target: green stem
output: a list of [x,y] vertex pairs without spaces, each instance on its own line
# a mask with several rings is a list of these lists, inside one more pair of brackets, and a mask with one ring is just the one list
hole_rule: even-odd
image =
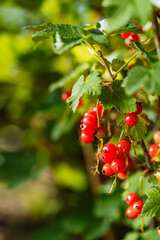
[[135,53],[122,67],[113,75],[113,79],[115,79],[118,74],[124,67],[128,65],[128,63],[134,59],[138,54],[139,53]]
[[110,190],[106,193],[111,194],[112,192],[114,187],[116,186],[117,182],[117,174],[115,174],[115,178],[112,184],[111,183],[111,187]]
[[109,74],[110,80],[113,81],[113,76],[107,63],[104,57],[103,56],[101,51],[99,51],[97,52],[93,46],[89,43],[87,41],[83,41],[82,44],[82,45],[88,49],[92,54],[105,68],[108,72]]
[[98,130],[100,126],[100,121],[98,109],[99,101],[99,99],[97,99],[96,110],[97,114],[98,126]]

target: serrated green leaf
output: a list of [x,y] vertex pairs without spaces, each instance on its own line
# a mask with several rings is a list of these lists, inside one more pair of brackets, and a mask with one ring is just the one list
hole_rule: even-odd
[[142,212],[143,215],[145,216],[156,217],[160,217],[160,187],[154,187],[150,189],[149,189],[146,194],[147,194],[148,198],[144,205]]
[[69,107],[71,107],[73,111],[74,112],[75,112],[79,103],[79,100],[85,92],[86,93],[93,95],[97,95],[97,96],[101,94],[101,90],[102,88],[101,83],[101,79],[98,71],[92,71],[87,77],[85,80],[84,75],[81,76],[73,87],[71,97],[70,96],[67,100],[67,103],[69,103]]
[[146,57],[152,62],[158,61],[158,57],[156,49],[153,50],[149,52],[147,52],[139,42],[134,42],[134,44],[129,44],[130,46],[131,47],[137,52],[141,55]]
[[137,124],[133,127],[129,127],[128,129],[128,133],[132,140],[139,141],[144,138],[147,133],[147,127],[144,122],[142,122],[139,120]]
[[147,69],[141,66],[138,66],[133,68],[129,71],[128,75],[125,79],[123,85],[127,94],[132,94],[143,86],[144,86],[145,91],[149,94],[159,94],[160,92],[160,83],[159,79],[160,71],[160,62],[157,62],[152,65],[152,69],[150,70]]
[[90,37],[97,43],[106,47],[107,48],[109,48],[110,45],[107,35],[101,34],[97,34],[93,33],[88,36]]
[[68,24],[57,24],[56,26],[56,30],[55,34],[52,35],[53,44],[53,48],[55,53],[60,54],[66,51],[75,46],[80,44],[83,39],[83,37],[85,37],[83,30],[79,27]]
[[87,63],[83,63],[85,64],[82,64],[77,67],[69,74],[68,75],[61,78],[57,81],[53,83],[49,86],[49,92],[52,92],[59,88],[61,88],[65,86],[67,84],[74,81],[75,83],[75,79],[78,79],[80,75],[84,73],[85,71],[89,69],[90,65]]
[[[113,59],[111,65],[113,71],[117,71],[126,63],[124,61],[117,59]],[[123,69],[126,70],[128,67],[127,66]]]
[[105,108],[109,109],[114,108],[118,111],[125,113],[128,113],[136,111],[136,106],[135,101],[136,103],[136,98],[133,96],[130,97],[125,94],[124,90],[121,86],[121,82],[117,80],[114,80],[112,84],[112,89],[109,88],[105,86],[106,87],[103,87],[101,94],[99,98]]
[[129,24],[128,26],[124,27],[122,27],[111,32],[111,34],[128,33],[127,32],[133,33],[137,33],[142,34],[142,33],[139,29],[137,25]]
[[31,30],[37,32],[48,29],[48,28],[52,28],[55,27],[55,24],[54,24],[50,22],[46,22],[40,25],[34,25],[36,26],[31,25],[26,27],[24,27],[24,29]]
[[32,38],[34,42],[37,42],[48,39],[54,34],[56,33],[56,29],[54,28],[47,28],[49,29],[45,29],[41,31],[37,32],[32,35]]

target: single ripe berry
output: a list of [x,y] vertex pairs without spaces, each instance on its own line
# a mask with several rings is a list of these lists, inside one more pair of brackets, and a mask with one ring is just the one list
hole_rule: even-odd
[[111,167],[114,173],[125,172],[126,170],[126,163],[125,158],[121,156],[121,157],[118,158],[117,155],[116,156],[112,162],[111,163]]
[[154,157],[156,155],[159,148],[160,147],[156,144],[153,144],[153,146],[152,144],[148,150],[148,153],[150,157]]
[[127,38],[132,34],[130,33],[120,33],[121,37],[123,38]]
[[95,112],[93,110],[89,110],[85,112],[84,115],[83,119],[88,119],[88,121],[96,121],[97,120]]
[[139,40],[138,34],[134,33],[130,33],[132,34],[128,37],[128,39],[133,41],[138,42]]
[[132,208],[134,207],[131,207],[127,208],[126,212],[126,216],[130,219],[134,219],[137,218],[138,214],[135,210],[135,209]]
[[128,206],[133,206],[134,203],[138,201],[139,201],[138,195],[135,193],[131,193],[129,194],[128,194],[126,198],[126,202]]
[[117,177],[121,180],[125,180],[127,176],[127,172],[119,172],[118,174],[117,172]]
[[160,226],[157,227],[157,232],[160,237]]
[[82,141],[83,142],[87,144],[87,143],[91,143],[93,140],[94,139],[94,135],[92,134],[88,135],[82,132],[80,136],[80,138]]
[[142,103],[140,102],[136,102],[137,108],[137,112],[136,110],[135,114],[140,114],[142,111]]
[[[104,105],[100,104],[98,106],[98,113],[99,117],[104,117],[105,113],[106,115],[106,110],[103,111],[103,106]],[[92,110],[96,113],[96,117],[97,115],[97,105],[95,105]]]
[[81,125],[81,130],[84,134],[91,135],[93,134],[94,128],[93,122],[90,123],[92,124],[89,124],[85,123]]
[[62,92],[61,95],[61,100],[66,103],[66,100],[71,96],[71,92]]
[[144,204],[143,201],[138,201],[133,204],[133,209],[135,209],[135,211],[139,214],[141,214],[142,210]]
[[131,127],[135,126],[137,124],[138,120],[138,118],[136,114],[134,113],[130,113],[125,116],[125,121],[126,125],[130,126]]
[[117,145],[117,149],[119,153],[123,155],[124,154],[125,154],[129,153],[131,146],[129,142],[125,140],[120,141]]
[[103,166],[102,171],[102,173],[107,176],[109,176],[113,174],[114,173],[111,167],[111,164],[107,163]]
[[103,158],[104,162],[108,162],[108,163],[112,162],[112,161],[114,158],[116,154],[117,150],[116,146],[115,145],[111,143],[108,143],[104,145],[102,149]]
[[156,130],[153,136],[153,138],[156,143],[160,143],[160,130],[157,131]]

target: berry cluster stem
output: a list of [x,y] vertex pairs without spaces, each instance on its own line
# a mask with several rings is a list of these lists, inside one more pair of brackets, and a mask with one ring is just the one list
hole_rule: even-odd
[[111,194],[112,192],[114,187],[116,186],[117,182],[117,174],[115,174],[115,177],[113,183],[112,182],[111,187],[110,190],[106,193]]
[[124,67],[128,65],[128,63],[134,59],[138,54],[139,53],[135,53],[122,67],[113,75],[113,79],[115,79],[120,71],[123,70]]
[[113,77],[113,76],[106,60],[103,56],[102,52],[98,50],[97,52],[96,50],[89,42],[85,41],[83,41],[82,44],[86,49],[87,47],[87,51],[88,49],[90,53],[91,52],[94,57],[104,66],[107,71],[108,71],[111,82],[114,80]]
[[143,139],[142,141],[141,139],[140,144],[141,146],[144,154],[146,163],[149,170],[152,170],[152,166],[150,162],[150,157],[147,150],[146,146]]

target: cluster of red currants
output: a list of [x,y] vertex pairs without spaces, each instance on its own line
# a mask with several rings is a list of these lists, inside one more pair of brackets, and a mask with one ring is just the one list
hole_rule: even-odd
[[[98,107],[98,112],[97,110],[97,106],[95,105],[92,110],[89,110],[85,112],[82,120],[81,128],[81,132],[80,139],[85,143],[91,143],[93,141],[95,133],[98,131],[98,122],[97,111],[98,113],[99,118],[104,117],[104,116],[106,113],[103,108],[103,105],[99,104]],[[100,121],[99,125],[99,129],[104,129]]]
[[151,145],[148,150],[148,153],[150,157],[155,157],[157,155],[158,151],[159,148],[160,150],[160,130],[159,130],[155,132],[153,138],[156,144]]
[[120,33],[121,37],[126,39],[130,41],[128,42],[132,44],[132,41],[138,42],[139,41],[139,37],[137,33]]
[[135,193],[131,193],[127,195],[126,200],[127,205],[129,206],[126,211],[126,215],[129,219],[133,219],[137,218],[138,215],[141,214],[142,210],[144,204],[143,201],[139,201],[139,198],[137,194]]
[[103,162],[105,162],[105,163],[102,169],[102,173],[107,176],[110,176],[115,173],[118,177],[119,179],[123,180],[126,178],[127,174],[127,168],[129,168],[132,166],[133,162],[129,155],[125,155],[129,153],[131,146],[129,142],[125,140],[121,140],[116,147],[114,144],[110,143],[105,144],[102,149],[102,153],[100,157]]
[[125,116],[125,121],[126,125],[130,126],[131,127],[135,126],[138,122],[138,116],[136,116],[142,112],[142,103],[140,102],[136,102],[137,107],[137,111],[135,112],[130,113]]

